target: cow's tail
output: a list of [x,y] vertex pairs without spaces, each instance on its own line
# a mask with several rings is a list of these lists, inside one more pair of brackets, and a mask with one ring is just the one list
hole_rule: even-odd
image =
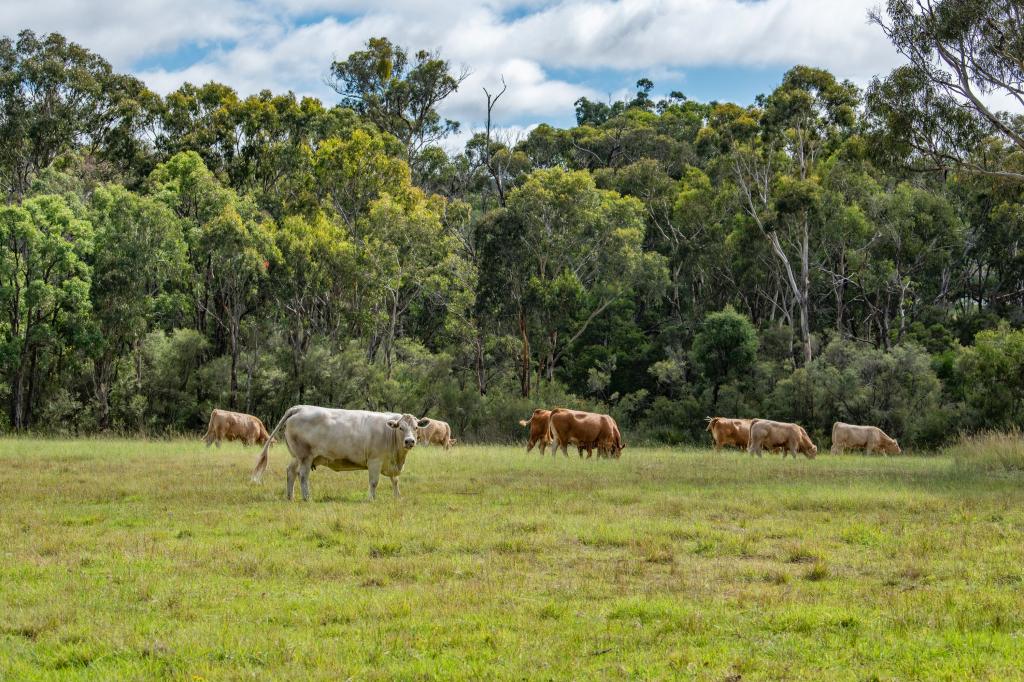
[[269,458],[269,449],[277,433],[285,423],[301,409],[301,406],[295,406],[288,409],[269,436],[262,450],[252,473],[252,480],[255,484],[261,482],[262,476],[268,464]]
[[528,426],[531,424],[532,420],[532,415],[531,418],[526,420],[522,420],[522,419],[518,422],[520,426]]
[[548,433],[547,433],[549,441],[553,444],[553,455],[557,453],[557,450],[560,444],[558,431],[555,425],[555,421],[552,417],[548,422]]

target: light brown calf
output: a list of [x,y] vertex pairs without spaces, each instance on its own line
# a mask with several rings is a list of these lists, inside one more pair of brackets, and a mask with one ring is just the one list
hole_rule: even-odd
[[417,432],[417,439],[419,443],[441,445],[447,453],[456,440],[451,437],[451,429],[448,423],[443,421],[424,418],[428,425],[424,427],[418,427]]
[[797,424],[758,419],[751,422],[748,448],[748,452],[760,456],[763,448],[775,449],[779,447],[783,448],[783,459],[788,454],[792,454],[795,459],[797,451],[812,459],[817,455],[817,448],[803,428]]
[[219,447],[222,440],[238,440],[243,442],[247,445],[259,444],[264,445],[270,437],[264,425],[260,419],[248,414],[217,409],[214,409],[211,414],[207,432],[203,439],[207,447],[215,443]]

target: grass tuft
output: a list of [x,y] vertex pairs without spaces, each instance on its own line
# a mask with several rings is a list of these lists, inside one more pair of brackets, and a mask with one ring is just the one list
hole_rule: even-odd
[[961,438],[957,443],[945,449],[944,454],[953,458],[957,469],[964,471],[972,471],[986,473],[1017,473],[1024,472],[1024,435],[1017,431],[1006,433],[985,433]]

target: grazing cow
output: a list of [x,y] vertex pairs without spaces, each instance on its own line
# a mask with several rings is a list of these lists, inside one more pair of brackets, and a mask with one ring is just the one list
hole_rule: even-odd
[[[621,434],[617,424],[614,419],[609,415],[602,415],[602,426],[598,436],[598,439],[594,445],[597,448],[599,457],[613,457],[617,459],[621,457],[622,450],[626,447],[621,438]],[[589,446],[588,448],[588,458],[590,457]]]
[[599,455],[604,451],[617,458],[621,455],[621,451],[624,447],[617,425],[611,416],[581,411],[558,408],[551,412],[549,420],[549,434],[554,447],[553,454],[561,447],[563,454],[568,457],[567,446],[571,443],[576,445],[582,459],[582,447],[587,449],[589,458],[594,447],[598,447]]
[[715,451],[724,446],[733,446],[743,449],[748,448],[751,419],[728,418],[722,417],[706,417],[707,425],[706,429],[713,437]]
[[551,411],[539,408],[535,409],[530,419],[518,421],[521,426],[530,426],[530,432],[526,452],[530,452],[537,443],[540,442],[540,454],[544,457],[547,446],[551,442],[549,434],[549,422]]
[[428,424],[424,427],[418,427],[417,432],[417,439],[419,443],[442,445],[446,453],[456,441],[451,436],[451,429],[448,423],[438,420],[423,418]]
[[880,452],[889,455],[896,455],[902,453],[897,441],[875,426],[862,426],[836,422],[832,430],[832,442],[831,453],[840,454],[846,449],[864,449],[867,453]]
[[[400,496],[398,478],[404,465],[408,451],[416,445],[417,428],[427,426],[426,420],[417,420],[413,415],[327,408],[301,405],[290,408],[275,427],[272,437],[283,427],[285,441],[293,458],[287,469],[287,499],[292,500],[296,474],[300,480],[303,500],[309,500],[309,472],[318,465],[324,465],[336,471],[355,470],[369,470],[369,498],[373,501],[381,472],[390,478],[395,498]],[[253,482],[259,482],[267,466],[269,446],[264,446],[253,472]]]
[[783,459],[788,454],[792,454],[795,458],[797,452],[802,452],[808,459],[813,459],[817,453],[817,448],[802,427],[796,424],[759,419],[755,419],[751,422],[748,452],[760,456],[763,448],[783,448]]
[[270,437],[264,425],[260,419],[251,415],[218,409],[214,409],[211,414],[207,431],[203,439],[207,447],[215,443],[219,447],[222,440],[237,440],[242,441],[247,445],[259,444],[264,445]]

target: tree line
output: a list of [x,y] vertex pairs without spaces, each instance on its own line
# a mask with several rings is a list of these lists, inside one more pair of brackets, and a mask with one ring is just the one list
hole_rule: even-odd
[[657,99],[652,81],[640,79],[634,96],[613,103],[578,99],[572,128],[539,125],[517,140],[500,133],[502,83],[484,91],[487,125],[454,154],[441,145],[460,126],[437,109],[466,79],[440,54],[403,48],[381,37],[328,68],[337,103],[267,91],[243,98],[225,84],[184,85],[164,98],[62,35],[23,33],[0,41],[0,323],[0,426],[5,431],[162,433],[199,431],[213,407],[242,410],[271,420],[296,402],[438,415],[450,421],[461,438],[499,440],[521,437],[516,422],[541,403],[609,410],[635,441],[688,442],[701,440],[704,415],[759,416],[799,421],[820,437],[835,420],[879,425],[908,445],[935,446],[963,431],[1019,428],[1024,422],[1024,119],[991,109],[994,94],[1024,103],[1024,34],[1020,2],[1004,0],[893,1],[871,17],[908,61],[862,90],[822,69],[798,64],[752,105],[693,101],[678,91]]

